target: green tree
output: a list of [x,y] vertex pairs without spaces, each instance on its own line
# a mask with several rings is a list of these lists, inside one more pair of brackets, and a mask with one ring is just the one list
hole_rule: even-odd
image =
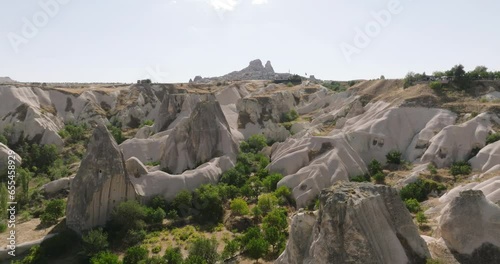
[[263,180],[262,182],[264,186],[268,192],[273,192],[276,190],[278,182],[284,177],[281,174],[277,173],[272,173]]
[[18,168],[17,172],[17,176],[19,179],[20,184],[21,186],[22,194],[21,199],[23,202],[23,204],[28,202],[29,198],[29,184],[32,177],[32,173],[28,170],[23,168]]
[[287,241],[283,231],[281,231],[277,228],[273,226],[266,226],[263,230],[265,240],[272,246],[273,252],[276,250],[277,246],[283,242],[283,241]]
[[256,238],[258,239],[254,239],[250,240],[246,246],[246,254],[251,258],[257,261],[261,258],[265,256],[268,252],[269,247],[269,243],[263,238]]
[[161,224],[166,217],[166,213],[165,212],[162,208],[157,208],[155,209],[151,208],[147,208],[146,211],[146,221],[147,219],[148,223],[155,224]]
[[109,124],[108,129],[112,135],[115,140],[117,144],[120,144],[126,140],[126,138],[124,137],[121,129],[117,127],[110,125]]
[[148,251],[146,248],[139,246],[135,246],[128,248],[124,256],[123,260],[123,264],[138,264],[139,262],[147,260],[148,256]]
[[108,240],[107,242],[108,237],[106,233],[101,229],[103,228],[97,228],[99,229],[94,229],[82,236],[82,245],[83,251],[86,256],[91,257],[102,251],[106,251],[109,245]]
[[276,207],[278,203],[278,199],[277,198],[274,194],[270,193],[266,194],[263,194],[258,197],[258,201],[257,205],[261,211],[265,214],[266,214],[272,210]]
[[236,198],[231,201],[230,207],[233,215],[245,215],[249,214],[250,211],[248,205],[246,201],[240,198]]
[[111,214],[111,218],[112,222],[116,225],[118,229],[123,230],[138,229],[142,229],[145,224],[144,220],[146,219],[147,214],[146,209],[135,200],[132,200],[120,203]]
[[213,239],[200,238],[195,240],[189,250],[189,257],[197,256],[200,257],[208,263],[206,264],[215,264],[219,258],[217,251],[218,242],[213,238]]
[[179,216],[184,217],[188,216],[190,213],[192,206],[192,202],[193,198],[192,193],[186,190],[183,190],[177,194],[171,204],[171,207],[177,211]]
[[5,184],[4,183],[0,183],[0,209],[2,213],[0,213],[0,220],[5,219],[7,215],[8,203],[9,196],[7,188]]
[[223,260],[231,258],[238,252],[239,252],[240,247],[240,243],[236,240],[231,240],[227,242],[225,246],[221,256]]
[[220,179],[220,183],[224,183],[228,185],[235,186],[239,188],[243,187],[248,177],[235,168],[232,168],[223,173]]
[[249,153],[257,153],[267,146],[267,141],[266,137],[261,134],[256,134],[251,136],[245,141],[240,144],[240,149],[242,152]]
[[197,210],[197,214],[194,215],[194,219],[200,224],[213,223],[217,223],[221,221],[224,214],[224,210],[222,200],[217,187],[213,185],[204,185],[195,190],[193,194],[193,205],[195,210]]
[[404,201],[406,206],[410,212],[415,213],[421,211],[420,203],[415,198],[411,198]]
[[56,199],[48,202],[45,208],[45,209],[44,213],[40,216],[42,226],[43,225],[52,225],[57,223],[58,218],[64,216],[65,206],[65,201],[62,199]]
[[421,211],[417,213],[416,216],[417,223],[418,223],[420,227],[427,223],[427,221],[428,221],[426,216],[425,215],[422,211]]
[[176,247],[177,248],[167,248],[163,257],[166,261],[169,264],[182,264],[183,262],[183,257],[180,248]]
[[279,232],[284,232],[288,227],[286,211],[282,208],[276,208],[270,212],[264,217],[263,222],[263,226],[264,228],[273,227],[278,228]]

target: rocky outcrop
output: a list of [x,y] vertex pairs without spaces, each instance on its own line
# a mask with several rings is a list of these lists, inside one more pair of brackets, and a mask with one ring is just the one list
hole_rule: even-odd
[[124,158],[115,141],[105,126],[99,125],[94,131],[79,169],[71,184],[66,213],[66,220],[67,226],[77,232],[81,232],[97,226],[103,226],[109,218],[111,212],[121,202],[138,198],[136,192],[129,178],[126,170]]
[[315,222],[313,222],[313,215],[300,213],[293,217],[290,237],[286,249],[275,263],[283,264],[308,263],[312,264],[341,263],[369,263],[402,263],[425,263],[430,254],[424,241],[420,236],[410,214],[399,197],[398,192],[390,187],[365,183],[350,183],[342,182],[329,189],[323,190],[320,196],[320,208]]
[[161,167],[166,170],[175,174],[179,174],[188,169],[192,169],[214,158],[226,155],[235,156],[238,151],[238,146],[236,141],[233,137],[230,127],[218,102],[213,100],[207,100],[198,103],[188,119],[177,125],[170,134],[167,139],[161,154]]
[[7,146],[2,143],[0,143],[0,174],[4,173],[7,170],[9,162],[9,156],[12,156],[15,163],[17,165],[21,164],[22,160],[22,159],[18,154],[14,152]]
[[497,141],[482,148],[476,156],[469,161],[473,169],[487,173],[496,171],[500,171],[500,141]]
[[462,192],[444,209],[439,223],[440,233],[446,244],[451,251],[461,263],[500,263],[500,207],[487,200],[482,191],[476,190],[467,190]]

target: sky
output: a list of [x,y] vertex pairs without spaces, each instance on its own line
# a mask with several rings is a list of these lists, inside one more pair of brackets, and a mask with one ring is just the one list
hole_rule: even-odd
[[0,0],[0,76],[8,76],[18,81],[59,82],[134,82],[138,79],[150,78],[157,82],[185,82],[197,75],[206,77],[219,76],[246,67],[252,59],[271,60],[275,71],[314,75],[318,78],[329,80],[374,79],[383,75],[387,78],[402,78],[409,71],[431,73],[436,70],[450,69],[453,65],[461,63],[469,70],[478,65],[484,65],[491,69],[500,70],[500,15],[500,0],[443,0],[439,1],[423,0],[157,0],[42,0],[22,1]]

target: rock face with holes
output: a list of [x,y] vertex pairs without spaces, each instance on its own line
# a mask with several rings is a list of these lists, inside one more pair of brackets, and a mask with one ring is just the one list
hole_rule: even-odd
[[197,103],[189,118],[184,120],[174,128],[166,140],[161,157],[161,168],[166,170],[175,174],[179,174],[188,169],[192,169],[216,157],[227,156],[235,156],[238,151],[238,145],[231,132],[230,127],[218,102],[214,100],[208,100]]
[[79,170],[71,183],[70,192],[68,199],[66,214],[67,217],[66,222],[68,227],[80,233],[81,232],[97,226],[103,226],[109,218],[112,211],[119,203],[128,200],[137,199],[137,194],[129,178],[127,173],[123,156],[116,143],[109,132],[104,125],[99,125],[94,131]]
[[420,236],[410,214],[401,200],[396,190],[387,186],[375,185],[364,183],[352,183],[342,182],[328,189],[323,190],[320,196],[320,207],[317,217],[303,214],[298,214],[293,218],[290,236],[286,249],[275,263],[284,264],[306,263],[310,264],[349,263],[425,263],[430,254],[424,241]]
[[441,235],[449,249],[455,254],[460,263],[500,263],[500,207],[488,200],[481,190],[467,190],[462,192],[449,203],[443,210],[439,223],[439,227]]

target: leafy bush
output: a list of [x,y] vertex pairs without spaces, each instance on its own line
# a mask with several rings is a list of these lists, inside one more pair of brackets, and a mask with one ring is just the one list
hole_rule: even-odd
[[154,125],[154,121],[152,120],[147,120],[143,121],[140,127],[149,126],[150,126]]
[[117,144],[121,144],[122,142],[126,140],[126,138],[124,137],[121,129],[117,127],[112,125],[108,125],[108,129],[112,135],[115,140]]
[[289,112],[285,113],[282,115],[281,122],[291,122],[295,120],[299,117],[298,112],[297,114],[296,110],[293,109]]
[[29,144],[25,142],[15,151],[23,158],[22,167],[27,169],[32,172],[38,174],[44,173],[45,174],[49,174],[49,170],[60,156],[57,149],[56,145],[45,145]]
[[189,258],[198,257],[206,261],[207,264],[215,264],[219,258],[219,254],[217,253],[217,249],[218,243],[214,238],[212,239],[200,238],[195,240],[189,250]]
[[221,221],[224,214],[224,210],[222,200],[217,187],[213,185],[204,185],[195,190],[193,194],[193,208],[199,212],[194,215],[194,219],[201,224],[213,223],[217,223]]
[[256,134],[251,136],[245,141],[240,144],[240,150],[245,153],[256,153],[260,151],[265,147],[267,146],[267,140],[265,136],[261,134]]
[[120,264],[119,257],[116,255],[112,253],[107,251],[105,251],[98,253],[98,254],[91,258],[90,263],[93,264]]
[[486,145],[491,144],[495,142],[500,140],[500,133],[493,133],[495,134],[491,134],[487,136],[486,141]]
[[472,171],[471,164],[467,162],[463,161],[458,161],[460,162],[454,162],[451,167],[450,169],[450,173],[454,176],[461,175],[469,175]]
[[7,224],[3,222],[1,222],[0,225],[0,233],[1,233],[5,232],[7,228]]
[[363,175],[358,175],[351,178],[350,179],[351,182],[370,182],[370,176],[367,174]]
[[167,202],[164,197],[160,195],[156,195],[150,200],[148,206],[153,209],[155,209],[160,208],[165,210],[167,206]]
[[245,184],[248,177],[235,168],[232,168],[223,173],[220,179],[220,183],[223,183],[241,188]]
[[264,215],[271,211],[272,210],[276,207],[278,203],[278,199],[277,198],[274,194],[270,193],[266,194],[263,194],[258,197],[258,201],[257,205]]
[[447,189],[444,185],[431,180],[423,179],[418,179],[417,181],[409,184],[402,188],[400,192],[400,195],[403,201],[410,199],[415,199],[420,202],[426,200],[428,195],[433,191],[439,192]]
[[233,215],[246,215],[250,213],[248,205],[246,201],[240,198],[235,198],[237,199],[232,200],[230,206]]
[[421,211],[420,203],[415,198],[411,198],[404,201],[405,204],[409,211],[413,213],[417,213],[417,212]]
[[437,81],[432,82],[430,84],[430,88],[434,90],[439,90],[443,87],[442,86],[441,82]]
[[424,225],[428,221],[426,216],[425,215],[422,211],[421,211],[416,214],[416,218],[417,222],[419,225],[420,226]]
[[192,206],[192,202],[193,198],[192,193],[186,190],[182,190],[182,191],[178,193],[174,199],[171,204],[171,207],[176,210],[179,216],[184,217],[189,215]]
[[152,248],[152,253],[157,254],[161,251],[161,245],[158,245]]
[[401,159],[402,153],[396,150],[392,150],[394,151],[390,151],[386,156],[387,162],[391,164],[395,164],[397,165],[401,164]]
[[264,186],[268,192],[273,192],[276,190],[278,182],[283,178],[283,175],[282,175],[278,173],[272,173],[263,180],[262,182]]
[[290,205],[294,205],[294,201],[291,190],[286,186],[280,186],[279,189],[278,187],[274,193],[274,194],[279,200],[279,204],[281,205],[285,205],[285,203],[288,203]]
[[385,182],[385,177],[386,177],[384,173],[383,172],[379,172],[374,175],[373,174],[373,178],[377,184],[384,184]]
[[437,175],[437,169],[431,162],[427,167],[427,168],[431,174],[432,175]]
[[269,243],[263,238],[256,238],[249,241],[245,248],[246,250],[245,252],[247,256],[248,256],[253,259],[257,260],[263,257],[267,254],[269,247]]
[[65,201],[61,199],[56,199],[48,202],[45,208],[45,212],[41,215],[40,220],[41,218],[41,224],[47,226],[52,225],[57,223],[58,218],[64,216],[65,208]]
[[155,209],[151,208],[147,208],[146,211],[146,218],[149,224],[160,224],[164,221],[162,220],[165,219],[166,215],[165,211],[161,208],[157,208]]
[[232,240],[227,242],[221,255],[222,259],[228,259],[233,257],[239,250],[241,246],[239,242],[236,240]]
[[148,251],[146,248],[139,246],[134,246],[127,249],[123,259],[123,264],[136,264],[148,258]]
[[73,143],[77,143],[83,141],[87,139],[86,134],[86,133],[88,129],[87,125],[84,123],[80,124],[70,123],[69,123],[65,125],[65,126],[60,132],[59,130],[59,135],[64,139],[68,140],[68,142]]
[[163,257],[166,261],[169,264],[182,264],[183,262],[183,256],[182,256],[180,248],[176,247],[177,248],[167,248]]
[[146,209],[135,200],[131,200],[124,202],[120,203],[111,214],[111,219],[118,228],[122,230],[136,229],[140,229],[144,228],[144,221],[147,215]]
[[47,263],[46,257],[44,256],[40,245],[36,245],[32,247],[31,247],[27,256],[26,256],[20,261],[13,261],[12,264],[30,264]]
[[102,251],[104,251],[108,248],[109,244],[107,240],[107,237],[108,239],[107,233],[103,232],[102,228],[98,228],[100,229],[95,229],[90,231],[84,235],[82,237],[82,245],[84,253],[86,256],[91,257]]
[[132,246],[141,243],[145,238],[147,234],[145,230],[141,229],[131,229],[127,231],[124,237],[123,242],[125,245]]
[[368,166],[368,170],[370,174],[372,176],[380,172],[382,172],[382,165],[377,160],[373,159],[369,164]]

